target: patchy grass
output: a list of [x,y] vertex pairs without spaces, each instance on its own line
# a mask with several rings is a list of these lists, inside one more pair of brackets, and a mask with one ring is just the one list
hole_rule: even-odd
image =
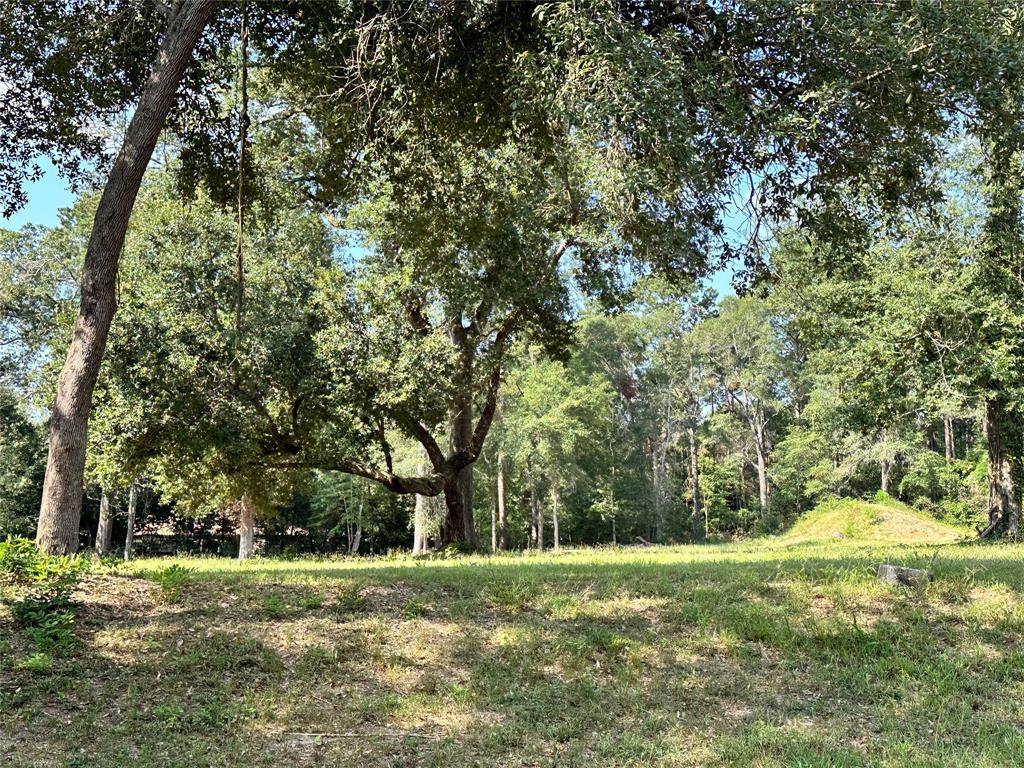
[[[245,564],[213,559],[139,561],[121,572],[90,576],[76,594],[78,644],[68,656],[44,656],[0,613],[0,752],[9,766],[119,766],[615,766],[1012,766],[1024,764],[1024,606],[1024,547],[1012,545],[868,544],[836,539],[811,544],[783,540],[723,546],[583,550],[536,556],[472,557],[455,560],[259,560]],[[937,579],[919,592],[875,583],[872,570],[882,560],[931,568]]]

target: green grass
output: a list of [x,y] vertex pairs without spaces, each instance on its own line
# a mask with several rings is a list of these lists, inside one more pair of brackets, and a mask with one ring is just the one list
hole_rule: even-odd
[[[455,766],[896,766],[900,768],[1024,765],[1024,546],[866,542],[851,538],[795,542],[792,535],[774,540],[723,546],[583,550],[537,556],[473,557],[457,560],[262,560],[244,564],[215,559],[141,560],[126,570],[91,577],[77,594],[79,643],[71,655],[45,657],[0,613],[0,754],[13,766]],[[872,575],[883,560],[930,568],[937,578],[920,592],[882,585]],[[857,512],[851,532],[864,525]]]
[[938,544],[954,542],[971,536],[973,532],[938,521],[926,514],[894,500],[878,502],[845,499],[823,504],[805,515],[780,539],[788,543],[845,539],[868,543],[893,543]]

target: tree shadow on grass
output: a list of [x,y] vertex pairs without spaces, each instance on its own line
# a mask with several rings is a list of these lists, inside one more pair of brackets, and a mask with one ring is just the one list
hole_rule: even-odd
[[[938,579],[919,593],[873,584],[879,549],[836,557],[805,556],[765,564],[727,558],[695,563],[498,562],[462,569],[426,563],[410,567],[222,569],[203,566],[170,605],[129,576],[110,576],[93,588],[111,593],[131,585],[136,606],[114,601],[86,606],[79,615],[80,650],[42,674],[3,664],[2,723],[12,734],[14,765],[164,766],[363,765],[851,765],[1010,765],[1024,762],[1018,694],[1024,682],[1024,665],[1018,645],[1021,623],[1019,558],[972,550],[949,557],[901,552],[904,564],[930,564]],[[996,591],[994,604],[981,611],[977,591]],[[10,654],[22,658],[31,650],[20,638]]]

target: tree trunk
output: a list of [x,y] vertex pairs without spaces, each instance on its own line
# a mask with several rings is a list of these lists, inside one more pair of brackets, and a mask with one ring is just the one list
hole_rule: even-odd
[[68,554],[77,551],[88,424],[92,398],[116,304],[116,277],[128,223],[141,182],[166,117],[176,99],[178,87],[198,40],[217,5],[211,0],[185,0],[170,19],[151,72],[107,180],[96,214],[85,258],[80,285],[80,305],[71,342],[58,381],[49,428],[49,448],[36,543],[47,554]]
[[883,458],[880,462],[881,478],[881,484],[880,488],[883,493],[888,495],[890,490],[890,484],[892,464],[888,459]]
[[557,490],[553,488],[552,491],[552,504],[553,526],[553,547],[555,551],[559,551],[560,547],[559,519],[558,514],[559,502],[559,498]]
[[427,524],[427,497],[417,494],[415,501],[414,524],[414,537],[412,553],[414,556],[426,554],[428,547]]
[[760,512],[763,519],[767,513],[769,502],[769,485],[767,471],[767,451],[763,441],[763,431],[756,443],[757,472],[758,476]]
[[250,559],[254,554],[255,548],[255,509],[248,495],[243,495],[238,504],[239,524],[239,547],[238,560]]
[[507,536],[507,522],[505,498],[505,492],[504,473],[503,468],[504,458],[503,454],[499,451],[497,466],[497,494],[498,516],[498,549],[502,551],[506,550],[508,545]]
[[[427,550],[427,497],[419,494],[415,494],[414,521],[414,536],[412,552],[414,556],[426,554]],[[419,475],[424,474],[424,464],[421,462],[417,470]]]
[[99,514],[99,520],[95,544],[95,552],[101,558],[109,555],[111,547],[113,520],[111,508],[111,500],[110,495],[107,489],[102,489],[101,496]]
[[497,551],[497,516],[496,501],[492,501],[491,507],[490,546],[492,554]]
[[687,430],[690,456],[690,480],[692,500],[693,517],[692,526],[694,539],[698,541],[703,540],[707,533],[704,527],[703,514],[703,506],[700,488],[696,431],[693,426],[689,426]]
[[129,494],[127,516],[127,527],[124,550],[124,558],[125,562],[131,560],[133,553],[133,546],[136,512],[138,484],[134,482],[130,485]]
[[1016,536],[1019,532],[1021,500],[1021,449],[1023,445],[1021,425],[1017,417],[1007,411],[1005,402],[1001,399],[991,399],[986,404],[985,432],[988,444],[989,524],[982,535],[1005,534]]
[[945,457],[947,461],[953,461],[956,457],[954,432],[953,427],[953,420],[951,416],[947,415],[943,418],[944,434]]
[[530,516],[529,533],[529,537],[530,541],[536,550],[540,551],[544,549],[544,519],[541,512],[541,496],[537,491],[536,483],[531,483],[529,491],[529,512]]
[[[444,543],[463,543],[474,549],[478,546],[473,517],[473,467],[471,463],[460,470],[457,475],[445,484],[444,492],[447,509],[444,526],[443,539]],[[472,442],[473,429],[471,396],[468,391],[451,410],[449,416],[450,450],[454,453],[470,447]]]
[[356,526],[354,534],[350,540],[349,553],[351,555],[357,555],[359,552],[361,544],[362,532],[362,523],[363,501],[361,498],[358,508]]

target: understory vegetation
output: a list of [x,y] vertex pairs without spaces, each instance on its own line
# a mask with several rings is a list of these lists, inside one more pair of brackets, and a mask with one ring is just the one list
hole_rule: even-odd
[[[241,564],[212,558],[139,560],[127,568],[89,574],[76,592],[75,647],[42,663],[31,637],[20,631],[6,635],[0,666],[0,731],[12,766],[171,766],[374,765],[843,766],[1011,766],[1024,761],[1024,659],[1018,640],[1024,628],[1024,549],[1020,545],[972,546],[951,542],[947,526],[918,530],[928,520],[897,505],[848,503],[813,512],[792,537],[714,546],[585,549],[543,554],[443,559],[258,559]],[[874,567],[888,561],[931,569],[934,581],[919,590],[884,585],[874,579]]]

